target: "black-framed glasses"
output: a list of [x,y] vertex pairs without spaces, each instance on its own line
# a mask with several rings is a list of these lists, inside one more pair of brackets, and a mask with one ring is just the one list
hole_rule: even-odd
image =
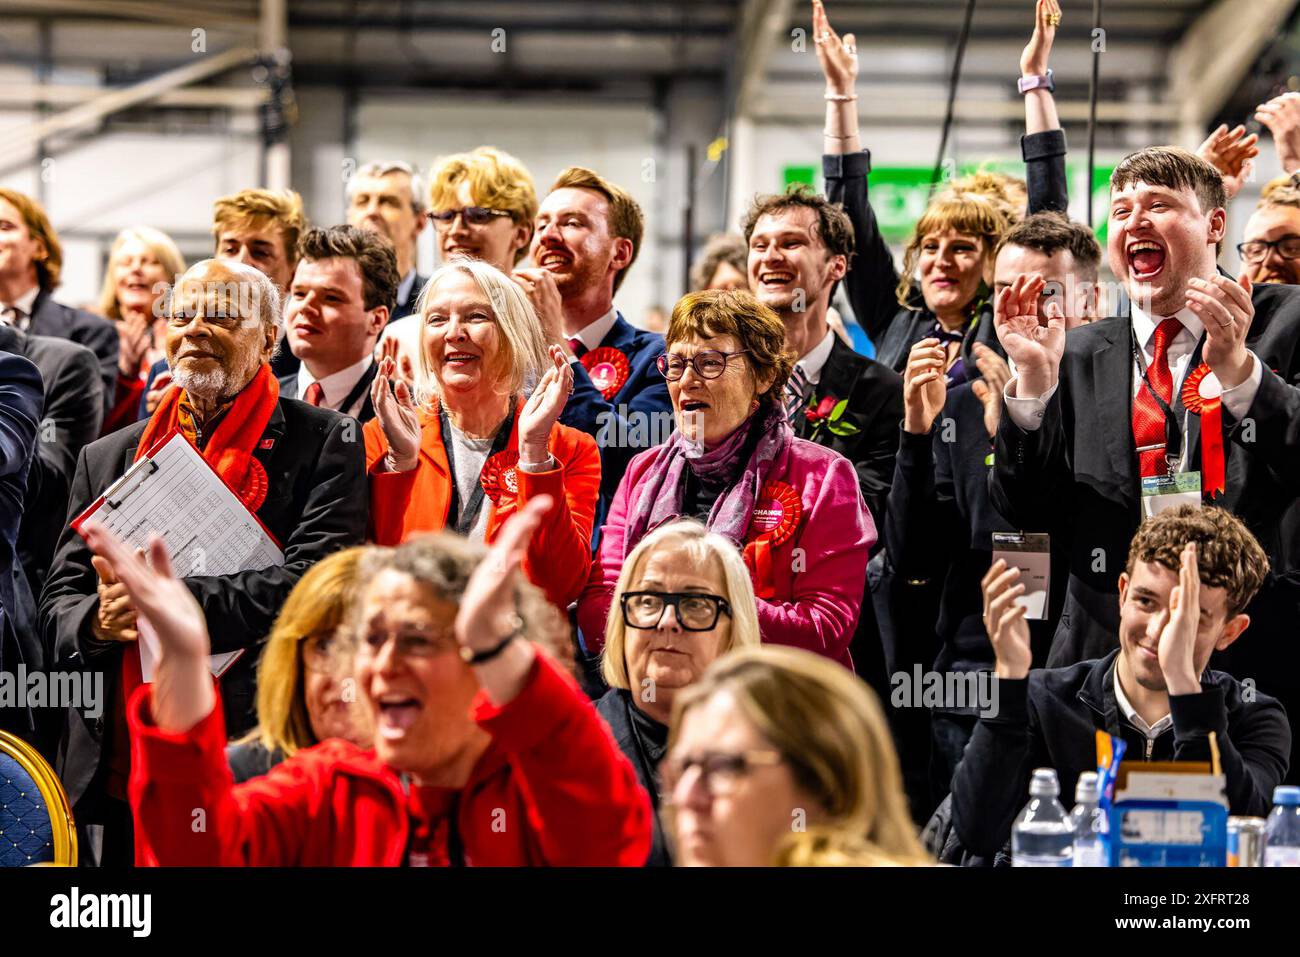
[[698,770],[705,792],[710,798],[725,797],[733,793],[742,780],[758,767],[779,765],[784,759],[780,752],[765,748],[736,752],[709,751],[695,756],[670,756],[664,759],[659,770],[661,794],[665,803],[674,803],[673,796],[682,780],[693,770]]
[[427,215],[437,228],[448,228],[459,214],[465,223],[472,226],[479,226],[488,224],[493,218],[512,215],[509,211],[491,208],[475,206],[468,206],[463,208],[438,211],[430,211]]
[[633,591],[622,593],[620,600],[624,622],[626,626],[638,629],[652,629],[657,627],[667,606],[671,605],[681,629],[688,631],[707,631],[715,628],[720,614],[731,615],[731,608],[727,600],[717,595],[689,592],[683,593],[651,591]]
[[1300,236],[1288,235],[1274,241],[1251,241],[1238,244],[1236,248],[1243,261],[1254,264],[1261,262],[1266,258],[1271,249],[1276,249],[1280,257],[1285,260],[1293,260],[1300,259]]
[[706,379],[716,379],[724,373],[730,358],[747,354],[750,350],[742,350],[728,353],[715,350],[704,350],[697,353],[689,360],[679,355],[663,354],[658,357],[656,364],[660,373],[669,381],[677,381],[682,378],[688,365],[693,369],[697,376]]

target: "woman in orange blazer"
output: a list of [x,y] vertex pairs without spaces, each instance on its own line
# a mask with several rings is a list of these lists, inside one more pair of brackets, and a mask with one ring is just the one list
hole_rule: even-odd
[[[590,542],[600,479],[599,455],[593,437],[557,423],[573,383],[572,372],[561,348],[547,349],[540,324],[519,287],[499,270],[480,261],[458,260],[439,268],[427,283],[418,303],[420,346],[415,393],[401,380],[393,388],[394,358],[383,357],[371,390],[376,416],[364,429],[371,492],[370,513],[372,539],[379,544],[396,544],[416,533],[446,528],[491,544],[504,521],[533,497],[546,493],[556,502],[531,541],[523,565],[526,576],[561,610],[579,596],[591,564]],[[526,380],[541,376],[529,399],[522,398]]]

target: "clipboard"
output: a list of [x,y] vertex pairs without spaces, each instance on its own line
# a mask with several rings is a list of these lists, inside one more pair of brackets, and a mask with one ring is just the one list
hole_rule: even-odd
[[[172,430],[104,491],[98,499],[72,521],[71,525],[79,534],[84,523],[94,518],[133,548],[145,548],[150,534],[160,534],[179,578],[226,575],[284,564],[284,556],[277,542],[179,430]],[[157,638],[146,624],[140,623],[138,644],[144,682],[151,682],[160,653]],[[244,653],[240,650],[210,656],[209,669],[218,678]]]

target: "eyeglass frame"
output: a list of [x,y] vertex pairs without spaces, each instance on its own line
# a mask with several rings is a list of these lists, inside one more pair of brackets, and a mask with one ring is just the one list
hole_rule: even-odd
[[[1292,256],[1286,256],[1281,249],[1281,244],[1290,240],[1300,245],[1300,235],[1290,234],[1273,241],[1255,240],[1244,242],[1237,244],[1236,249],[1241,259],[1253,265],[1265,261],[1268,257],[1270,251],[1275,250],[1278,256],[1285,261],[1293,261],[1300,259],[1300,255]],[[1246,257],[1245,248],[1252,245],[1264,247],[1264,254],[1254,261]]]
[[[454,209],[437,212],[430,210],[425,213],[426,218],[433,224],[434,228],[449,228],[454,222],[458,214],[466,225],[477,226],[487,225],[494,218],[504,216],[513,218],[513,214],[509,211],[489,207],[475,206],[465,206]],[[465,215],[468,210],[480,211],[489,217],[481,222],[473,222],[469,217]]]
[[[711,381],[721,377],[726,371],[731,357],[748,354],[751,350],[745,349],[733,352],[723,352],[719,350],[701,350],[689,359],[667,353],[661,354],[656,360],[656,368],[667,381],[679,381],[684,377],[687,367],[691,368],[699,378]],[[721,369],[716,375],[710,376],[703,373],[696,363],[701,356],[714,355],[723,357],[723,364]],[[681,374],[675,377],[671,377],[668,372],[668,364],[671,358],[677,358],[682,359],[683,365]]]
[[[639,630],[654,630],[667,607],[671,606],[677,623],[683,631],[694,632],[706,632],[716,628],[720,617],[724,613],[729,617],[733,617],[731,605],[726,598],[708,593],[694,592],[665,592],[650,590],[637,590],[621,593],[619,601],[625,626]],[[628,599],[644,595],[650,595],[660,598],[664,605],[659,610],[655,625],[637,625],[630,622],[627,604]],[[714,615],[711,623],[706,627],[691,627],[686,624],[680,610],[680,602],[686,598],[702,598],[712,600],[715,604]]]
[[[371,629],[361,628],[358,633],[358,650],[365,649],[369,654],[377,656],[391,640],[397,639],[397,655],[402,658],[431,659],[456,650],[459,644],[451,628],[420,628],[406,627],[403,633],[397,629],[390,629],[383,632],[384,641],[377,645],[373,643]],[[416,637],[428,639],[432,650],[416,653],[403,649],[402,642]]]
[[[785,755],[774,749],[748,749],[736,752],[709,751],[703,758],[692,758],[682,761],[667,756],[660,765],[659,776],[661,803],[672,804],[674,792],[691,768],[698,766],[702,785],[710,800],[734,794],[734,785],[739,783],[739,778],[747,776],[758,767],[774,767],[787,761]],[[714,785],[714,779],[723,769],[706,770],[704,762],[710,760],[724,759],[741,762],[735,781],[726,790],[717,790]]]

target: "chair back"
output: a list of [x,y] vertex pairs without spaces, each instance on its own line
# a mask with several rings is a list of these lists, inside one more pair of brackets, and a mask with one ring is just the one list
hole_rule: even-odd
[[66,792],[49,764],[29,743],[0,729],[0,867],[31,866],[41,864],[75,867],[77,858],[76,830]]

